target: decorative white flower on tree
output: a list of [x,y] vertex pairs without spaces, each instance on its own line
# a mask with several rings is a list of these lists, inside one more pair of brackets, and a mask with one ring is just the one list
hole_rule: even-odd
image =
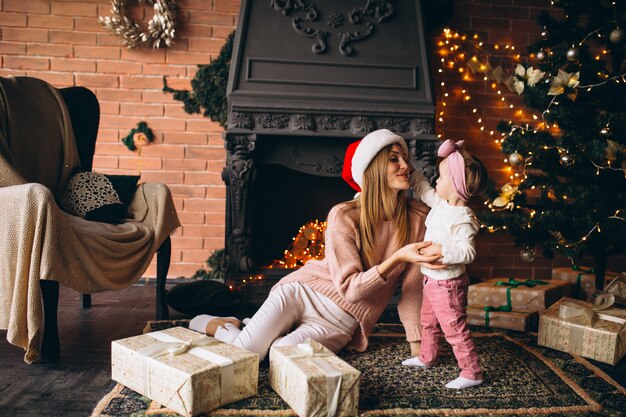
[[514,88],[518,94],[522,94],[524,90],[526,84],[532,87],[538,83],[543,77],[545,73],[537,69],[533,69],[532,66],[526,69],[520,64],[518,64],[515,70],[515,75]]
[[576,88],[579,84],[579,80],[580,72],[572,73],[567,73],[560,69],[558,75],[553,79],[548,95],[559,95],[565,93],[565,87]]

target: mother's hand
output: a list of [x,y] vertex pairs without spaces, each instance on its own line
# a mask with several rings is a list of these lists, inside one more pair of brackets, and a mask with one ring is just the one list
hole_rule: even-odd
[[432,269],[443,269],[447,266],[436,262],[442,258],[441,249],[441,245],[433,245],[432,242],[418,242],[416,243],[408,244],[400,249],[397,253],[400,258],[405,262],[409,262],[423,266]]

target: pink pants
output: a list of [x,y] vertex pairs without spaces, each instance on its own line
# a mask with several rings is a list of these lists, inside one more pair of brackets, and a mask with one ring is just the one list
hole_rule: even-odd
[[482,373],[474,343],[466,323],[467,290],[469,285],[469,280],[467,273],[455,278],[444,280],[435,280],[424,275],[423,296],[420,318],[422,331],[421,350],[420,360],[424,363],[430,365],[434,364],[437,360],[439,352],[439,342],[443,331],[445,338],[451,345],[461,371],[461,377],[474,380],[482,379]]

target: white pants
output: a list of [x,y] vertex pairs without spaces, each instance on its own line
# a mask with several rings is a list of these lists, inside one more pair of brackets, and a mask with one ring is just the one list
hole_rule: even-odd
[[337,352],[349,342],[358,326],[358,321],[352,316],[341,309],[330,299],[307,286],[296,282],[279,286],[271,292],[266,300],[242,330],[231,324],[227,324],[218,328],[214,337],[222,341],[259,354],[262,361],[272,345],[295,345],[303,342],[309,337],[323,345],[333,352]]

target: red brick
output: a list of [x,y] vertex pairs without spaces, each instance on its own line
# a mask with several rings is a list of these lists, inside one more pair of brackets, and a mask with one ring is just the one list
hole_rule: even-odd
[[171,157],[178,158],[182,158],[184,155],[184,147],[177,145],[152,145],[142,149],[142,156],[160,157],[167,158]]
[[185,178],[184,183],[187,184],[215,185],[219,185],[224,184],[220,173],[216,173],[208,172],[204,173],[196,172],[185,172]]
[[74,47],[74,53],[76,57],[87,58],[114,59],[119,59],[121,55],[121,51],[120,48],[116,47],[99,46],[96,48],[93,47],[79,46],[78,45]]
[[141,102],[141,92],[134,90],[108,89],[102,88],[98,88],[96,92],[99,99],[102,100],[108,100],[124,102]]
[[48,70],[50,67],[50,62],[48,58],[29,57],[9,56],[5,56],[4,59],[4,66],[11,68],[22,69],[44,70]]
[[207,225],[218,225],[223,226],[225,221],[224,214],[225,213],[218,213],[213,212],[209,213],[206,213],[205,216],[206,219],[205,222]]
[[[178,214],[181,224],[189,225],[194,224],[204,224],[204,213],[200,212],[187,212],[179,211]],[[170,188],[177,186],[175,185],[171,185]]]
[[185,25],[181,31],[180,35],[190,40],[194,38],[210,38],[212,32],[210,24],[196,24],[190,23]]
[[[122,48],[121,39],[117,35],[107,32],[105,33],[96,33],[96,42],[98,46],[109,46],[118,48]],[[120,54],[121,56],[121,51]]]
[[225,213],[225,201],[222,199],[201,199],[189,198],[184,200],[184,207],[185,211],[195,211],[212,212],[216,212]]
[[186,152],[186,156],[189,158],[197,158],[209,160],[225,160],[226,156],[226,151],[224,148],[200,146],[188,146]]
[[66,87],[74,85],[74,75],[70,73],[61,73],[46,71],[34,71],[30,70],[25,74],[32,77],[43,79],[52,85],[59,88]]
[[47,0],[4,0],[3,6],[5,11],[20,12],[24,12],[38,14],[50,14],[50,2]]
[[185,120],[169,118],[160,117],[155,119],[146,120],[152,129],[156,131],[185,131]]
[[143,182],[159,182],[165,184],[181,184],[183,181],[183,173],[179,172],[169,171],[142,171],[141,177]]
[[209,146],[222,148],[224,147],[223,131],[218,132],[220,133],[209,133]]
[[28,26],[34,28],[66,29],[74,29],[74,19],[71,17],[54,16],[44,15],[40,15],[28,14]]
[[0,41],[0,54],[5,55],[12,55],[10,54],[19,55],[26,55],[26,43],[20,43],[8,42]]
[[208,140],[207,135],[202,133],[188,132],[164,132],[164,142],[174,144],[187,144],[200,145],[207,144]]
[[97,16],[97,5],[88,3],[78,2],[52,2],[52,15],[77,16]]
[[142,72],[146,75],[172,76],[185,76],[187,73],[187,67],[182,65],[178,66],[174,65],[154,64],[148,63],[144,63]]
[[191,90],[191,78],[189,77],[180,78],[174,77],[168,77],[167,79],[167,83],[168,87],[173,89],[180,90]]
[[2,28],[2,41],[15,41],[38,42],[48,42],[48,30],[41,29],[23,28],[12,28],[8,27],[6,28]]
[[183,236],[190,237],[198,236],[203,237],[223,237],[225,233],[224,227],[219,226],[207,225],[197,225],[189,226],[183,225]]
[[196,119],[187,120],[187,130],[192,131],[218,132],[223,132],[223,127],[220,126],[218,122],[215,122],[207,118],[202,117],[202,118],[199,117]]
[[[190,198],[188,197],[198,198],[202,198],[206,196],[206,187],[194,185],[176,185],[171,188],[173,194],[177,197]],[[163,169],[169,169],[165,165]]]
[[210,61],[210,57],[207,53],[203,53],[182,51],[167,51],[166,62],[169,64],[208,64]]
[[12,13],[0,12],[0,27],[26,27],[27,18],[26,14],[16,13]]
[[[73,52],[73,47],[70,45],[41,44],[40,44],[34,43],[28,43],[28,55],[46,56],[63,57],[68,58],[72,56]],[[54,59],[52,62],[52,67],[54,68]]]
[[95,155],[94,157],[93,166],[96,171],[100,168],[106,168],[113,169],[118,168],[118,157],[113,156]]
[[182,262],[205,262],[210,255],[207,250],[198,250],[188,249],[182,252]]
[[168,273],[168,277],[176,278],[189,277],[193,276],[197,270],[202,268],[203,265],[200,263],[174,263],[170,265]]
[[89,72],[93,73],[96,72],[96,62],[92,60],[74,59],[62,59],[58,58],[51,60],[52,70],[58,71],[79,72]]
[[205,249],[214,250],[223,249],[224,247],[224,238],[222,237],[212,238],[214,237],[207,237],[205,238],[204,239],[204,247]]
[[76,81],[77,85],[89,87],[115,87],[119,86],[118,76],[114,75],[87,74],[86,74],[76,74]]
[[213,25],[234,26],[236,22],[232,13],[222,13],[209,11],[207,12],[194,11],[194,12],[190,14],[190,23],[197,23]]
[[115,102],[109,102],[101,101],[99,102],[100,108],[100,113],[103,114],[113,114],[115,115],[120,114],[120,107],[119,103]]
[[[149,170],[159,170],[163,168],[162,162],[162,158],[148,158],[143,156],[141,158],[138,156],[126,157],[119,157],[119,169],[126,169],[138,171]],[[136,150],[133,154],[138,155]],[[143,154],[143,148],[142,151]]]
[[163,105],[159,104],[138,104],[122,103],[121,108],[121,114],[126,115],[135,115],[140,117],[155,116],[163,116]]
[[[208,198],[225,199],[226,193],[226,188],[222,181],[222,185],[212,185],[207,187],[206,192],[206,197]],[[220,170],[220,174],[221,176],[221,172]]]
[[214,8],[216,11],[227,12],[238,13],[240,10],[240,0],[214,0],[215,4]]
[[6,77],[13,76],[19,76],[26,75],[26,71],[20,70],[8,69],[4,68],[0,68],[0,76]]
[[165,116],[170,117],[182,118],[186,118],[190,116],[184,109],[182,102],[176,102],[176,104],[171,104],[165,105]]
[[72,31],[58,30],[50,30],[50,43],[68,43],[74,45],[96,45],[96,35],[93,33]]
[[197,9],[191,11],[195,14],[197,10],[212,10],[214,6],[212,0],[178,0],[177,3],[178,7],[185,10],[192,9]]
[[178,237],[172,238],[172,247],[175,247],[177,249],[203,249],[203,239],[200,237],[182,237]]
[[122,88],[133,89],[162,89],[162,77],[152,76],[148,77],[140,75],[121,75],[120,78]]
[[151,90],[153,91],[143,91],[143,102],[149,102],[156,103],[154,102],[165,103],[177,102],[173,98],[172,94],[161,91],[157,91]]
[[205,171],[207,165],[206,161],[200,160],[192,160],[184,158],[169,158],[164,161],[163,168],[170,170],[193,171]]
[[218,54],[224,43],[224,39],[215,38],[211,38],[205,37],[206,38],[198,37],[194,37],[189,39],[189,51],[198,52],[207,52],[215,54]]
[[530,267],[523,268],[505,267],[494,267],[492,273],[494,278],[498,278],[504,280],[511,278],[528,278],[532,277],[532,268]]
[[235,27],[231,26],[213,26],[212,29],[212,37],[222,39],[224,40],[234,31]]
[[132,61],[150,63],[165,63],[165,55],[166,53],[164,49],[136,49],[138,48],[129,50],[127,49],[122,49],[122,59]]
[[101,155],[106,155],[110,156],[115,155],[127,155],[129,151],[121,142],[110,143],[106,142],[99,142],[99,140],[96,144],[96,154]]
[[97,69],[98,73],[128,74],[138,74],[142,73],[142,65],[138,63],[134,63],[118,60],[109,60],[105,61],[98,61],[97,65]]

